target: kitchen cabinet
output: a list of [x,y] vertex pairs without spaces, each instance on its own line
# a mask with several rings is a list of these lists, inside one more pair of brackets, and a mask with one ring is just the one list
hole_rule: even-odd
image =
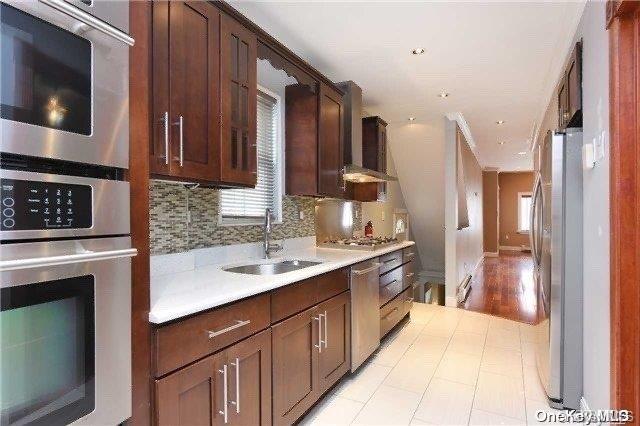
[[341,93],[324,83],[319,83],[313,91],[306,85],[297,84],[287,86],[285,91],[286,159],[286,194],[291,195],[324,196],[343,198],[345,191],[342,175],[343,165],[343,125],[344,109]]
[[272,327],[273,370],[273,424],[292,424],[304,413],[334,384],[350,369],[350,292],[345,292],[277,324]]
[[201,182],[214,185],[233,186],[253,186],[256,180],[256,117],[257,85],[256,81],[257,37],[239,23],[208,2],[159,1],[153,3],[153,52],[152,56],[153,90],[153,130],[150,148],[150,171],[153,176]]
[[562,129],[570,127],[582,127],[582,42],[577,42],[569,58],[557,89],[558,119],[558,126]]
[[366,117],[362,119],[362,138],[363,160],[363,167],[386,173],[387,129],[386,131],[387,123],[378,116]]
[[158,425],[184,426],[229,424],[234,425],[271,425],[271,331],[268,329],[228,348],[156,381],[157,421]]
[[255,186],[257,177],[257,147],[256,142],[257,118],[257,39],[255,35],[231,17],[222,13],[221,20],[220,40],[221,98],[221,121],[222,133],[220,150],[221,156],[221,181],[225,183]]

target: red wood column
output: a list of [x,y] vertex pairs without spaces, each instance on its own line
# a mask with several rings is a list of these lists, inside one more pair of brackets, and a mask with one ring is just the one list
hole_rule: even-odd
[[150,105],[151,93],[151,2],[141,1],[130,1],[130,31],[135,40],[135,45],[130,50],[130,160],[128,176],[130,184],[131,198],[131,233],[133,246],[138,249],[138,254],[132,261],[132,358],[132,417],[127,423],[133,425],[150,425],[152,421],[151,406],[151,330],[148,317],[150,307],[149,248],[149,158],[151,111]]
[[640,1],[610,1],[607,6],[607,21],[610,45],[610,102],[611,164],[610,170],[611,270],[611,408],[633,410],[636,419],[640,419],[640,144]]

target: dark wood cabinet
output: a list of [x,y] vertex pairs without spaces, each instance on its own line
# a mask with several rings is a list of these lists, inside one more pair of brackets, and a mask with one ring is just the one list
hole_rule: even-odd
[[318,372],[320,384],[323,392],[327,390],[343,376],[351,368],[351,349],[350,344],[351,320],[350,293],[345,292],[319,305],[317,310],[322,316],[323,347],[318,358]]
[[158,1],[153,3],[153,136],[150,149],[150,171],[152,175],[225,186],[254,186],[256,181],[256,165],[257,39],[255,35],[211,4],[204,2],[174,1]]
[[570,56],[557,89],[558,119],[558,125],[560,129],[571,127],[582,127],[582,42],[577,42]]
[[299,84],[287,86],[285,94],[286,128],[286,194],[291,195],[327,196],[343,198],[345,191],[342,175],[343,165],[343,129],[342,122],[344,114],[342,94],[324,83],[319,83],[313,92],[308,86]]
[[273,423],[277,425],[292,424],[303,414],[332,386],[349,370],[351,365],[350,350],[350,292],[345,292],[277,324],[272,327],[273,373]]
[[387,130],[387,123],[377,115],[370,117],[366,117],[362,119],[362,135],[363,157],[363,167],[382,172],[386,172]]
[[222,424],[224,419],[220,418],[218,411],[222,409],[220,405],[223,380],[223,376],[217,371],[223,363],[222,355],[213,355],[155,382],[156,412],[156,421],[159,426],[205,426]]
[[154,128],[150,164],[151,173],[189,179],[208,181],[214,180],[217,173],[216,153],[219,136],[218,105],[218,36],[220,28],[220,11],[202,2],[171,1],[153,3],[153,90]]
[[267,329],[218,353],[209,356],[204,359],[156,381],[156,392],[157,422],[159,426],[232,425],[271,425],[271,330]]
[[277,425],[294,423],[301,415],[309,409],[322,394],[317,366],[319,355],[319,325],[321,320],[315,307],[300,313],[272,327],[273,385],[273,423]]
[[257,40],[255,35],[234,19],[222,13],[220,34],[221,104],[221,181],[228,183],[255,186],[257,178],[257,153],[256,149],[257,115]]

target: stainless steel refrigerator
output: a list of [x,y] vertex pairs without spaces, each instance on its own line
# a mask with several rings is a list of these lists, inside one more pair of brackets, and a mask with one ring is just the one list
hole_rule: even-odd
[[540,380],[546,392],[550,405],[556,407],[579,408],[582,393],[583,337],[582,323],[583,309],[582,275],[583,242],[582,231],[582,133],[580,129],[568,129],[562,132],[549,132],[540,150],[540,169],[535,179],[531,212],[531,241],[534,264],[534,281],[536,285],[539,323],[536,327],[536,362]]

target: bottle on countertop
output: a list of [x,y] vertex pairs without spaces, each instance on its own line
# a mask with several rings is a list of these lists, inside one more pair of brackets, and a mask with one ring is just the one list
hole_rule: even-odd
[[373,225],[371,221],[368,221],[364,229],[365,233],[365,237],[369,237],[373,236]]

